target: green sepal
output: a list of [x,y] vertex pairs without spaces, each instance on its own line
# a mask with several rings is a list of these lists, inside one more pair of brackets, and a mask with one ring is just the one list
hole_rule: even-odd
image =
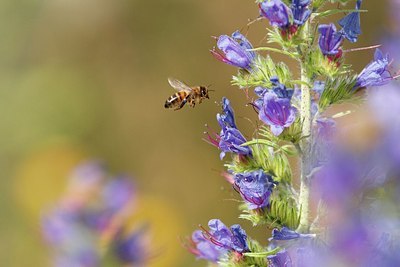
[[277,247],[269,251],[255,252],[251,252],[245,253],[243,254],[247,257],[262,258],[266,258],[268,256],[274,255],[282,249],[279,247]]
[[278,136],[276,136],[273,134],[268,126],[262,126],[260,130],[259,129],[259,134],[264,137],[268,140],[270,140],[276,144],[281,150],[281,145],[280,141],[284,141],[289,142],[296,146],[300,141],[304,138],[302,134],[302,125],[301,118],[298,116],[294,122],[288,127],[284,129],[282,133]]
[[218,262],[218,266],[231,267],[250,266],[259,267],[263,266],[267,266],[267,261],[266,256],[273,255],[281,249],[279,247],[274,249],[270,251],[265,251],[266,249],[262,246],[255,240],[248,237],[247,240],[247,244],[250,251],[241,254],[234,252],[229,253]]
[[308,59],[303,64],[306,69],[306,73],[308,73],[309,77],[322,76],[330,77],[334,77],[338,75],[343,69],[337,66],[342,64],[341,60],[337,61],[338,62],[331,61],[325,56],[324,56],[319,48],[313,50],[309,52],[309,56],[305,57]]
[[285,226],[291,229],[295,229],[298,227],[300,220],[300,214],[298,210],[295,201],[291,198],[285,199],[271,199],[269,212],[265,212],[265,216],[268,221],[274,222],[275,226],[273,227],[281,227]]
[[290,52],[283,50],[271,47],[259,47],[251,49],[247,50],[249,51],[267,51],[277,53],[284,55],[285,55],[292,58],[293,59],[297,60],[298,54],[299,53],[291,52]]
[[[263,143],[258,143],[253,139],[249,144],[252,150],[252,157],[249,157],[245,160],[241,160],[240,158],[235,158],[234,161],[226,165],[231,172],[236,173],[243,173],[257,170],[261,169],[273,177],[274,181],[281,183],[291,183],[292,174],[290,166],[288,159],[283,150],[267,140],[261,141]],[[273,147],[278,148],[275,152]],[[291,150],[287,147],[285,147],[286,150]]]
[[254,60],[252,71],[240,69],[237,75],[233,76],[232,83],[233,85],[237,85],[241,88],[246,88],[260,86],[270,88],[272,85],[271,80],[270,82],[271,77],[276,76],[279,78],[279,82],[290,88],[293,88],[292,77],[291,73],[287,65],[282,62],[275,64],[269,55],[265,57],[259,56]]
[[[291,229],[295,229],[298,227],[300,220],[300,213],[294,200],[290,195],[286,194],[286,197],[275,197],[271,198],[270,204],[269,208],[265,208],[261,210],[248,210],[246,204],[240,205],[239,208],[243,213],[239,215],[239,218],[247,220],[251,222],[253,226],[266,225],[270,229],[276,228],[280,228],[285,226]],[[279,189],[275,188],[274,191],[279,191]]]
[[282,34],[281,30],[277,27],[272,28],[274,29],[267,29],[268,31],[267,35],[268,37],[268,43],[277,43],[284,51],[295,50],[300,44],[304,43],[304,39],[301,38],[302,27],[299,28],[295,34],[290,36],[290,38]]
[[320,113],[321,112],[331,105],[341,103],[347,100],[357,100],[357,97],[355,96],[356,90],[354,90],[354,86],[358,76],[354,75],[349,77],[343,76],[338,77],[335,79],[328,79],[325,83],[325,87],[322,93],[318,104]]

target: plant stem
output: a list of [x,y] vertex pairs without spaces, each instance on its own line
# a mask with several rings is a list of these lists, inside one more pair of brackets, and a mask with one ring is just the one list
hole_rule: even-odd
[[[310,87],[308,86],[309,80],[303,63],[300,63],[301,73],[301,81],[305,83],[301,83],[301,101],[300,114],[302,122],[302,134],[303,138],[300,142],[301,154],[300,153],[301,161],[301,168],[300,187],[299,200],[300,218],[300,222],[297,231],[303,233],[308,233],[310,225],[309,220],[309,205],[310,183],[309,173],[311,168],[310,159],[312,137],[311,132],[312,119],[311,116],[311,98]],[[308,38],[309,30],[309,26],[307,22],[304,27],[303,35],[305,39]],[[303,60],[300,62],[304,62]]]

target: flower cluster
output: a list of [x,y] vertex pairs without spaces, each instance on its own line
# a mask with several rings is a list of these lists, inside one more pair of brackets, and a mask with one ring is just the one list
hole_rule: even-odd
[[[220,159],[227,159],[225,175],[240,199],[240,218],[250,221],[253,226],[265,226],[273,231],[268,246],[263,246],[255,240],[249,238],[238,224],[228,228],[218,218],[209,222],[209,230],[204,229],[193,232],[189,250],[199,258],[224,266],[397,266],[400,262],[396,249],[400,248],[400,240],[396,227],[400,222],[396,215],[400,210],[395,204],[399,199],[400,151],[396,136],[400,135],[400,121],[397,117],[400,104],[400,88],[389,84],[397,78],[389,70],[389,56],[377,49],[373,60],[359,73],[354,73],[342,58],[346,40],[355,43],[361,33],[360,13],[362,0],[355,1],[355,8],[335,23],[321,24],[318,19],[340,12],[340,10],[322,10],[325,1],[295,0],[259,0],[258,4],[261,16],[274,28],[267,33],[268,43],[276,43],[281,49],[267,46],[255,48],[241,33],[235,32],[232,36],[220,35],[217,44],[220,51],[212,51],[213,55],[222,62],[238,67],[238,71],[231,82],[246,92],[247,102],[254,110],[255,128],[253,137],[245,138],[238,128],[231,103],[225,96],[222,100],[222,112],[217,115],[217,121],[221,129],[220,133],[207,133],[207,140],[221,151]],[[351,145],[343,145],[340,141],[354,126],[350,126],[345,130],[337,124],[336,118],[346,116],[353,111],[339,112],[335,114],[325,112],[327,108],[338,103],[351,102],[366,95],[377,127],[381,128],[373,134],[382,134],[382,140],[372,142],[363,150],[351,151]],[[263,51],[279,53],[299,62],[300,76],[297,80],[284,62],[275,63],[269,55],[263,55]],[[288,159],[298,157],[299,171],[292,172],[293,162]],[[225,158],[227,151],[232,155],[230,159]],[[383,89],[370,88],[385,85]],[[299,177],[293,182],[296,173]],[[333,3],[340,0],[329,0]]]
[[289,8],[286,4],[279,0],[273,0],[269,1],[267,0],[259,3],[260,13],[261,15],[269,20],[271,26],[278,27],[283,35],[289,37],[297,32],[298,28],[304,24],[311,15],[311,11],[308,7],[311,1],[309,0],[293,0]]
[[362,0],[357,0],[356,7],[356,11],[351,13],[340,20],[339,20],[338,24],[343,28],[338,32],[334,23],[319,25],[318,30],[320,34],[319,41],[319,46],[323,55],[327,56],[331,60],[336,61],[342,57],[342,51],[341,47],[344,39],[348,39],[349,41],[353,43],[357,41],[358,37],[361,33],[360,22],[360,14],[357,10],[360,10]]
[[56,206],[44,215],[42,221],[42,230],[45,239],[54,252],[54,266],[65,266],[92,267],[101,266],[102,255],[99,244],[107,247],[117,260],[128,266],[142,265],[148,260],[149,250],[147,225],[140,226],[134,231],[127,232],[125,228],[127,221],[134,211],[136,203],[136,190],[132,181],[127,177],[117,177],[110,180],[104,168],[98,162],[90,162],[77,167],[71,178],[67,191]]

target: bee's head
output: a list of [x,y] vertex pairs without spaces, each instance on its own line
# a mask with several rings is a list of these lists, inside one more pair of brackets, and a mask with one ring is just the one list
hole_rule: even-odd
[[207,98],[209,99],[208,91],[209,91],[207,87],[203,86],[200,86],[200,91],[201,97]]

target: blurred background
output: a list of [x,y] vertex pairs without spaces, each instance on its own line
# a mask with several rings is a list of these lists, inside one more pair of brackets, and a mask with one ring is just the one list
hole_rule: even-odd
[[[152,261],[151,266],[204,266],[204,262],[198,261],[181,246],[181,239],[212,218],[220,218],[228,225],[240,222],[249,233],[261,241],[266,240],[267,230],[252,231],[249,222],[239,221],[236,201],[238,197],[220,175],[223,165],[215,148],[202,141],[205,122],[218,131],[215,115],[220,110],[217,104],[223,95],[229,97],[235,109],[239,126],[247,136],[251,136],[252,123],[257,121],[252,108],[245,106],[246,100],[242,91],[230,85],[230,80],[236,69],[213,59],[208,50],[215,46],[214,35],[229,34],[238,29],[247,34],[254,46],[262,45],[268,23],[263,21],[246,28],[247,21],[259,15],[254,1],[230,0],[197,1],[191,0],[148,1],[142,0],[1,0],[0,5],[0,122],[0,237],[0,265],[5,266],[50,266],[49,252],[43,243],[40,231],[40,217],[43,211],[57,200],[64,190],[68,176],[76,165],[87,159],[99,159],[105,162],[113,173],[121,173],[133,176],[140,192],[139,215],[141,219],[150,221],[156,246],[162,249],[161,255]],[[356,45],[345,44],[346,48],[379,44],[391,26],[387,1],[364,1],[363,8],[370,10],[361,16],[363,33]],[[164,110],[164,101],[175,92],[167,83],[168,76],[176,77],[192,85],[212,85],[211,99],[192,109],[186,107],[180,111]],[[358,72],[373,58],[373,51],[353,52],[347,58]]]

